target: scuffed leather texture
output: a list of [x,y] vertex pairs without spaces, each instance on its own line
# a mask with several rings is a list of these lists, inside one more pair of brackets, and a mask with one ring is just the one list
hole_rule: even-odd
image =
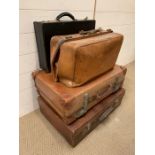
[[[116,93],[112,94],[100,102],[95,106],[87,112],[87,114],[82,117],[78,119],[73,123],[69,125],[66,125],[56,112],[51,108],[45,100],[41,97],[38,98],[40,109],[43,114],[56,129],[60,132],[73,147],[75,146],[85,137],[99,124],[116,108],[120,105],[123,97],[125,93],[125,91],[123,88],[119,90]],[[112,108],[113,109],[109,111],[110,108]]]
[[[56,36],[51,39],[51,63],[56,81],[58,80],[64,84],[69,87],[75,87],[80,86],[100,75],[101,75],[110,70],[114,67],[123,41],[123,35],[111,32],[109,33],[105,31],[100,31],[102,32],[99,32],[94,35],[82,35],[78,34],[66,36]],[[66,40],[61,46],[57,55],[55,55],[55,51],[58,42],[66,37],[70,38]]]
[[53,78],[53,73],[46,73],[45,71],[41,71],[33,74],[34,75],[35,85],[40,95],[41,96],[48,102],[49,106],[53,108],[59,115],[66,124],[69,124],[75,120],[76,120],[76,118],[75,114],[82,108],[83,108],[84,99],[84,95],[87,93],[89,96],[89,103],[87,109],[88,110],[92,108],[94,106],[100,101],[111,94],[112,93],[116,92],[122,86],[125,76],[126,72],[126,68],[124,67],[118,66],[116,65],[113,70],[109,71],[108,73],[103,75],[80,87],[72,88],[67,87],[61,83],[59,82],[55,82]]

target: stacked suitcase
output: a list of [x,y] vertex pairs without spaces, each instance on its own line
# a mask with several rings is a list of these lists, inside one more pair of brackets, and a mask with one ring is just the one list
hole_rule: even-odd
[[[59,82],[55,82],[52,75],[52,72],[46,72],[49,71],[49,66],[47,62],[46,62],[43,67],[41,66],[44,70],[33,72],[34,81],[39,94],[38,100],[40,107],[40,109],[43,114],[49,121],[66,139],[72,146],[75,146],[102,121],[117,107],[121,104],[122,99],[125,93],[125,91],[122,87],[125,77],[126,72],[126,68],[121,66],[116,65],[112,70],[85,84],[79,87],[71,88],[67,87],[63,84]],[[95,26],[95,21],[93,20],[88,22],[91,26],[87,28],[85,26],[85,30],[93,29]],[[38,38],[36,34],[37,42],[38,44]],[[76,29],[74,33],[79,30]],[[90,24],[92,21],[92,25]],[[46,69],[46,65],[48,68]],[[40,50],[40,48],[37,49]]]

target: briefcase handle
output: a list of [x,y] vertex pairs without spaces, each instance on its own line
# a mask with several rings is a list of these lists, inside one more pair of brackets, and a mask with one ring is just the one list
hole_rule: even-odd
[[66,16],[70,17],[74,22],[75,20],[75,18],[71,13],[67,12],[63,12],[59,14],[56,18],[56,20],[60,21],[61,18],[65,16]]

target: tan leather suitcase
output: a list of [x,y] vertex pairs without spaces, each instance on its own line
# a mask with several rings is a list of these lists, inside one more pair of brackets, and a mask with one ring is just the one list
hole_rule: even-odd
[[67,86],[70,87],[74,87],[82,85],[85,83],[106,72],[113,68],[117,59],[123,40],[123,35],[115,33],[111,30],[103,30],[99,29],[97,30],[85,31],[81,32],[78,34],[70,35],[56,36],[52,37],[51,42],[51,62],[52,70],[54,77],[55,81],[59,81],[63,83]]
[[46,101],[60,116],[66,124],[70,124],[78,118],[85,114],[88,110],[106,97],[112,93],[118,90],[122,85],[125,77],[126,69],[125,67],[117,66],[115,66],[114,69],[101,76],[90,82],[80,87],[73,88],[69,88],[65,86],[61,83],[58,83],[54,82],[53,78],[52,73],[47,73],[43,71],[35,72],[34,75],[35,84],[37,89],[39,93]]
[[85,137],[101,122],[120,104],[125,92],[124,89],[122,89],[120,90],[103,100],[98,104],[88,111],[87,114],[82,117],[78,119],[73,123],[69,125],[66,125],[57,114],[52,109],[46,102],[43,98],[39,97],[38,99],[39,101],[40,109],[43,114],[56,129],[64,136],[69,143],[73,146],[77,145],[81,140]]

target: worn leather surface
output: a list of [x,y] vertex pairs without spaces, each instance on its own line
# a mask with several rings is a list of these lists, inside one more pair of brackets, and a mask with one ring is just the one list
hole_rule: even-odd
[[[70,87],[74,87],[82,85],[87,82],[104,73],[113,68],[117,59],[123,40],[123,36],[120,34],[115,33],[111,32],[106,33],[106,31],[102,31],[95,34],[87,35],[82,35],[78,34],[67,36],[56,36],[51,39],[51,64],[53,69],[54,75],[56,80],[58,80],[63,83],[67,86]],[[61,46],[58,54],[56,55],[55,56],[55,51],[59,42],[66,37],[68,38]]]
[[74,148],[71,147],[64,138],[47,120],[42,114],[39,109],[22,117],[20,117],[19,122],[19,135],[20,155],[135,155],[135,81],[135,74],[134,63],[130,63],[132,64],[127,65],[127,72],[125,81],[123,87],[125,88],[126,92],[121,104],[117,109],[110,114],[108,118],[101,123],[86,137]]
[[[121,85],[123,82],[125,75],[126,71],[126,67],[121,67],[116,65],[113,70],[110,71],[105,74],[86,84],[80,87],[72,88],[67,87],[61,83],[56,83],[53,78],[52,73],[47,73],[43,71],[37,72],[34,76],[36,87],[41,95],[44,94],[45,98],[48,103],[61,117],[65,119],[68,118],[65,123],[70,123],[71,120],[71,122],[76,118],[72,116],[83,107],[84,94],[88,92],[90,101],[89,99],[88,109],[89,109],[107,96],[118,89]],[[117,87],[112,87],[116,81],[117,83],[120,79],[120,86],[116,88]]]
[[48,105],[44,99],[40,97],[38,99],[41,111],[44,115],[50,122],[66,139],[72,146],[75,146],[99,124],[120,104],[125,92],[125,91],[123,88],[106,98],[100,102],[94,107],[87,112],[87,114],[80,118],[70,125],[66,125],[61,119]]

